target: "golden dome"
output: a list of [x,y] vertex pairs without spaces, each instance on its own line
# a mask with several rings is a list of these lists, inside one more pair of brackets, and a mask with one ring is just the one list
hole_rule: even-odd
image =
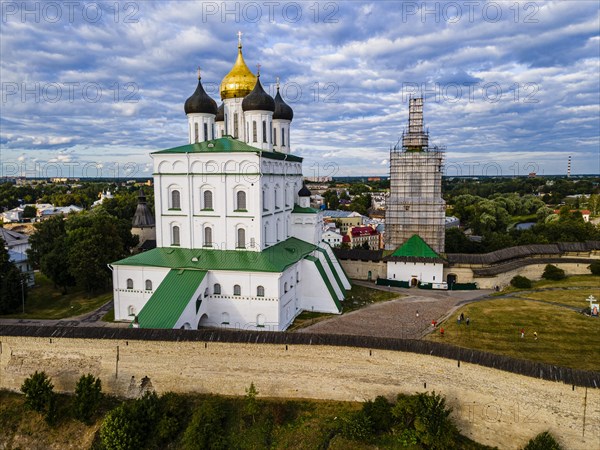
[[222,100],[229,98],[243,98],[252,91],[256,83],[257,78],[249,69],[244,60],[242,53],[242,47],[241,42],[238,45],[238,53],[236,61],[232,69],[223,79],[220,86],[220,94]]

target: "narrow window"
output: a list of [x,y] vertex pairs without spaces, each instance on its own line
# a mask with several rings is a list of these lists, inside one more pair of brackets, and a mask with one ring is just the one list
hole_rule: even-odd
[[208,288],[209,287],[205,288],[204,294],[204,298],[205,298],[209,296],[209,290]]
[[200,308],[202,301],[202,299],[199,295],[196,301],[196,314],[197,314]]
[[288,291],[288,284],[286,281],[284,284],[284,293],[287,293]]
[[262,131],[263,143],[267,143],[267,134],[266,129],[267,131],[266,125],[266,121],[263,120],[262,123]]
[[216,283],[213,287],[213,294],[216,295],[220,295],[221,293],[221,288],[220,284]]
[[256,325],[257,327],[264,328],[265,326],[265,318],[263,314],[259,314],[258,313],[256,321],[257,319]]
[[212,242],[213,238],[212,233],[212,228],[210,227],[205,227],[204,232],[204,246],[207,247],[212,247]]
[[227,325],[229,324],[229,314],[225,312],[223,312],[222,315],[222,324]]
[[135,306],[131,305],[128,308],[128,315],[131,316],[135,316],[136,312]]
[[238,191],[236,195],[237,206],[236,210],[245,210],[247,209],[246,200],[246,195],[245,191]]
[[131,279],[127,279],[126,283],[127,289],[133,289],[133,280]]
[[281,130],[281,135],[282,147],[285,147],[285,130],[283,127]]
[[269,143],[271,143],[273,139],[273,128],[271,127],[269,127]]
[[244,248],[246,247],[245,242],[245,229],[243,228],[239,228],[237,231],[237,248]]
[[180,230],[179,226],[173,226],[172,229],[172,245],[176,246],[180,245]]
[[273,145],[277,146],[277,135],[276,130],[277,129],[273,128]]
[[268,209],[267,199],[265,190],[262,191],[263,211],[267,211]]
[[215,137],[215,127],[214,122],[211,126],[211,139],[214,139]]
[[171,209],[180,209],[181,207],[180,196],[180,192],[177,190],[173,190],[171,194]]
[[224,115],[225,133],[226,135],[229,134],[228,131],[228,115],[226,114]]
[[253,126],[253,142],[257,142],[257,126],[256,121],[254,121],[252,122]]
[[241,294],[241,289],[240,285],[234,285],[234,295],[236,296],[240,296]]
[[145,289],[149,291],[153,290],[152,289],[152,281],[150,280],[146,280],[145,283]]
[[234,138],[238,138],[239,129],[238,126],[238,113],[234,113]]
[[247,123],[246,121],[246,141],[249,142],[250,142],[249,125],[248,121]]
[[205,122],[203,126],[204,136],[204,141],[207,141],[208,139],[208,124],[206,123]]
[[205,190],[203,194],[203,209],[210,210],[214,209],[213,208],[213,195],[212,191],[208,190]]
[[264,297],[265,295],[265,291],[263,286],[258,286],[257,289],[257,296],[260,297]]
[[198,124],[196,123],[194,124],[195,130],[195,138],[194,142],[198,143],[199,137]]

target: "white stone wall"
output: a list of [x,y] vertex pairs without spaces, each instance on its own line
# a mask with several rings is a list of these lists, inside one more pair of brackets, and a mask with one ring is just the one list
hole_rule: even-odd
[[414,278],[423,283],[438,283],[444,281],[443,276],[443,263],[417,263],[409,262],[387,261],[387,278],[400,281],[407,281],[409,282]]
[[[270,111],[249,111],[244,113],[245,133],[245,142],[248,144],[263,150],[271,151],[273,150],[272,139],[272,117],[273,113]],[[253,129],[255,125],[257,129]]]
[[[217,136],[214,124],[215,116],[211,114],[199,113],[187,114],[188,122],[189,144],[211,140]],[[205,123],[206,125],[206,137],[204,133]]]
[[[290,140],[290,133],[289,135],[291,121],[287,120],[277,119],[272,121],[273,133],[273,150],[285,153],[290,153],[291,149]],[[284,137],[284,140],[281,138]]]
[[[164,279],[170,270],[169,268],[146,267],[130,266],[113,266],[113,282],[114,310],[115,320],[120,321],[133,321],[134,315],[138,314],[160,284]],[[127,279],[133,280],[133,289],[127,289]],[[146,290],[146,280],[150,280],[152,284],[152,290]]]

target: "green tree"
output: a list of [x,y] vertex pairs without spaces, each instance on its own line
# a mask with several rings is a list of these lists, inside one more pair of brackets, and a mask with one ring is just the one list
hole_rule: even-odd
[[89,294],[97,290],[107,288],[110,278],[110,272],[108,268],[108,264],[126,256],[128,249],[121,237],[119,230],[119,220],[102,210],[79,214],[67,220],[67,234],[66,245],[68,249],[68,262],[70,271],[79,285],[83,287]]
[[363,404],[362,411],[371,421],[373,430],[376,433],[383,433],[389,431],[393,424],[393,417],[391,412],[392,408],[392,404],[383,396],[377,396],[374,401],[368,401]]
[[550,264],[546,265],[546,266],[542,275],[542,278],[549,280],[553,280],[557,281],[566,278],[566,275],[563,269],[561,269],[558,267]]
[[0,314],[5,314],[17,311],[22,305],[22,303],[27,294],[26,283],[26,278],[15,264],[11,262],[9,254],[4,245],[0,244]]
[[74,414],[77,419],[83,422],[89,422],[97,410],[103,397],[101,384],[101,380],[95,377],[91,374],[86,375],[82,375],[76,385],[75,391]]
[[562,448],[559,444],[549,432],[546,431],[539,434],[535,437],[530,440],[523,448],[523,450],[562,450]]
[[260,408],[257,399],[258,392],[253,382],[252,381],[249,387],[245,389],[246,394],[244,400],[244,413],[252,419],[252,423],[255,423],[256,416],[259,412]]
[[55,394],[53,390],[54,387],[50,379],[45,372],[36,372],[25,380],[21,387],[21,391],[25,394],[25,405],[35,411],[43,414],[46,421],[50,423],[54,421],[56,413],[56,403]]
[[595,260],[597,261],[592,262],[588,267],[593,275],[600,276],[600,260]]
[[521,289],[527,289],[532,287],[532,283],[530,279],[526,277],[520,275],[516,275],[518,276],[513,277],[510,281],[511,286]]
[[36,217],[37,211],[37,209],[32,205],[28,205],[24,207],[23,214],[23,218],[32,218]]
[[183,435],[182,444],[183,449],[188,450],[219,450],[228,448],[224,425],[227,417],[226,412],[216,400],[207,400],[202,403],[198,409],[194,412],[190,421]]

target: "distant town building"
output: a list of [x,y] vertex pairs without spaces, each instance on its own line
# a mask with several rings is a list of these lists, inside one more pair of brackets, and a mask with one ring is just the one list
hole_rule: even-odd
[[351,248],[360,247],[367,245],[369,249],[375,250],[380,248],[380,235],[373,227],[367,226],[357,226],[349,228],[347,235],[349,239],[345,240],[349,244]]
[[408,282],[411,287],[424,283],[430,283],[435,284],[434,288],[440,288],[445,289],[446,285],[443,279],[444,260],[428,245],[417,235],[413,235],[400,247],[389,256],[385,258],[387,265],[387,278],[392,280]]
[[28,240],[29,238],[27,235],[16,232],[0,227],[0,240],[3,244],[9,255],[9,260],[17,266],[22,273],[26,274],[28,286],[34,286],[34,274],[33,269],[28,260],[27,251],[30,247]]
[[328,243],[331,247],[336,248],[341,246],[343,237],[342,234],[336,232],[332,230],[328,230],[323,233],[322,238],[323,241]]
[[104,191],[99,194],[100,198],[94,202],[93,203],[91,206],[94,207],[101,205],[106,199],[110,199],[114,198],[112,194],[109,190],[108,191],[107,189],[105,193]]

